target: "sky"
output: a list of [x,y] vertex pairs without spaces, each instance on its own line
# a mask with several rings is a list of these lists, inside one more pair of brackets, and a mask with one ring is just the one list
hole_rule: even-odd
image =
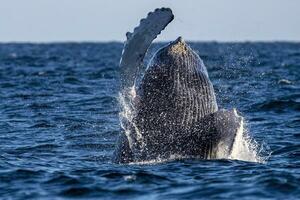
[[50,42],[73,41],[79,42],[84,41],[98,42],[109,41],[124,41],[126,31],[132,31],[134,27],[138,25],[140,19],[145,17],[148,12],[160,7],[170,7],[173,11],[175,18],[173,22],[167,27],[157,39],[157,41],[166,41],[173,40],[180,36],[190,41],[300,41],[300,0],[237,0],[0,0],[0,42]]

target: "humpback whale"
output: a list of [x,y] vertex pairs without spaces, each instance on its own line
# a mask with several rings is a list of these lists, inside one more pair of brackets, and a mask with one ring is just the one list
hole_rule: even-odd
[[[120,99],[122,110],[120,117],[122,129],[117,142],[113,160],[118,163],[124,163],[146,161],[158,159],[167,159],[174,155],[186,158],[198,158],[202,159],[225,158],[230,155],[234,142],[236,134],[242,123],[242,119],[234,109],[230,110],[219,109],[217,103],[213,86],[204,63],[197,53],[180,37],[158,50],[147,65],[147,67],[143,67],[146,53],[152,42],[175,17],[170,8],[160,8],[148,14],[146,18],[141,20],[139,25],[132,33],[128,32],[120,63],[121,82]],[[143,75],[139,81],[139,74]]]

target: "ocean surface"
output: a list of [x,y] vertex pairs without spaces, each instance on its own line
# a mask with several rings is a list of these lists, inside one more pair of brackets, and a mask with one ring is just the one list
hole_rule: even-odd
[[[206,43],[190,43],[191,47],[200,55],[206,65],[217,95],[217,99],[220,108],[236,108],[245,119],[245,130],[249,136],[248,141],[257,159],[250,159],[241,154],[230,159],[208,160],[173,159],[160,162],[134,163],[127,165],[113,164],[111,160],[117,136],[120,132],[118,95],[119,85],[119,71],[118,66],[123,44],[119,43],[70,43],[48,44],[0,44],[0,199],[158,199],[300,199],[300,43],[223,43],[210,42]],[[149,55],[164,44],[159,43],[152,46]],[[234,153],[239,154],[239,149]]]

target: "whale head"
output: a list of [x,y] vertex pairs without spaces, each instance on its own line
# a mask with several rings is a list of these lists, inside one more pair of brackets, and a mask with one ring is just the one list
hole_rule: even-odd
[[[161,112],[166,112],[173,117],[173,112],[180,112],[179,116],[175,116],[176,120],[185,125],[188,125],[196,121],[200,118],[206,115],[217,111],[217,105],[213,86],[209,79],[205,65],[197,53],[180,37],[179,38],[158,50],[152,58],[145,72],[138,89],[138,94],[143,101],[146,108],[147,109],[151,108],[153,114],[154,113],[161,114]],[[155,114],[152,115],[154,118]]]
[[182,37],[178,37],[176,40],[171,42],[167,45],[158,50],[154,55],[150,61],[148,68],[152,66],[164,66],[167,68],[177,68],[178,73],[181,72],[180,75],[184,75],[188,73],[202,73],[208,77],[207,69],[206,68],[202,60],[196,52],[184,41]]

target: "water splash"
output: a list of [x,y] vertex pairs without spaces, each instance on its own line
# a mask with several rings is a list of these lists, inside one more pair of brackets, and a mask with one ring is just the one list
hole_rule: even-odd
[[253,139],[250,136],[248,131],[245,127],[245,122],[244,117],[241,122],[241,124],[237,131],[237,132],[230,156],[227,158],[229,159],[247,161],[252,162],[265,163],[266,159],[260,155],[260,151],[258,151],[259,147],[258,143]]
[[135,111],[134,106],[134,102],[136,95],[135,86],[134,86],[132,87],[131,87],[119,94],[119,102],[121,106],[121,111],[119,115],[120,117],[121,128],[123,129],[128,140],[130,148],[134,152],[138,150],[134,147],[137,142],[142,147],[141,149],[143,150],[145,146],[142,135],[134,122],[134,117]]

